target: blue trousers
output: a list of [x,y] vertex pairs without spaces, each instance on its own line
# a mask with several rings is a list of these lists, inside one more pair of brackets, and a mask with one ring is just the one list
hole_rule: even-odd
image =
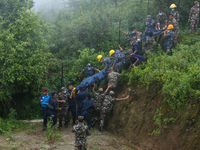
[[[139,61],[134,65],[137,66],[144,61],[146,60],[144,59],[139,59]],[[133,63],[132,62],[132,64],[133,64]]]
[[42,107],[41,112],[41,114],[43,118],[43,127],[46,127],[47,125],[47,114],[48,108],[46,107]]
[[89,131],[91,127],[91,117],[90,113],[85,113],[84,116],[85,121],[86,120],[88,127]]
[[80,117],[81,115],[82,110],[81,106],[78,106],[77,113],[77,119],[79,115]]
[[73,106],[69,106],[68,113],[71,112],[73,117],[73,124],[75,124],[76,118],[76,105],[71,105]]

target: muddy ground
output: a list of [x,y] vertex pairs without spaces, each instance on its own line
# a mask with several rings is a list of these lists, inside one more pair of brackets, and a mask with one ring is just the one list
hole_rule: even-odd
[[[68,150],[73,150],[74,148],[74,142],[75,138],[74,133],[71,132],[72,127],[71,123],[66,130],[66,128],[62,127],[62,128],[58,130],[58,136],[51,142],[48,141],[46,136],[45,133],[47,131],[42,131],[42,123],[36,123],[34,129],[31,129],[18,131],[12,135],[12,138],[9,138],[4,135],[0,135],[0,150],[30,150],[28,149],[37,150],[45,150],[43,149],[49,150],[53,149]],[[87,137],[88,145],[88,150],[129,150],[133,149],[138,150],[138,148],[134,147],[134,146],[127,143],[123,140],[118,137],[111,134],[105,131],[101,134],[96,128],[92,128],[90,132],[92,135]]]

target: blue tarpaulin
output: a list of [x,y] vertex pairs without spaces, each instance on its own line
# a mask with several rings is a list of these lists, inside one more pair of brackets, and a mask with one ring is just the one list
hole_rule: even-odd
[[106,73],[106,71],[104,70],[94,75],[83,80],[79,86],[78,86],[77,86],[76,90],[79,90],[79,87],[81,85],[82,85],[86,88],[87,88],[92,85],[96,82],[97,82],[104,78]]
[[166,29],[167,31],[167,28],[164,29],[156,30],[155,30],[147,32],[145,36],[142,37],[142,40],[145,41],[146,41],[146,40],[149,36],[147,35],[151,32],[153,32],[153,36],[156,36],[163,33]]

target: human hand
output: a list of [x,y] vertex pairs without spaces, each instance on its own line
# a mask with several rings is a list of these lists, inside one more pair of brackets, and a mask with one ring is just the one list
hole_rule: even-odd
[[127,100],[129,98],[129,94],[126,98]]
[[189,24],[190,20],[188,20],[188,22]]
[[46,105],[49,105],[49,103],[46,103]]
[[57,108],[60,110],[62,110],[62,108]]

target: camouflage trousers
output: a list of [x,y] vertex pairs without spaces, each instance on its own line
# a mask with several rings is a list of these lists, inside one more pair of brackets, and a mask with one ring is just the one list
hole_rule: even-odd
[[172,54],[172,50],[171,49],[173,45],[173,43],[171,42],[165,42],[165,54],[167,51],[167,53],[170,57]]
[[106,114],[111,112],[111,109],[102,109],[101,112],[100,125],[100,126],[104,126],[104,119]]
[[87,140],[78,140],[80,141],[75,141],[75,150],[87,150]]
[[62,110],[58,111],[58,114],[59,122],[63,121],[63,117],[65,121],[68,121],[68,108],[70,107],[62,107],[61,106]]
[[92,110],[91,114],[92,118],[91,116],[92,119],[92,123],[94,120],[98,120],[100,115],[100,110],[102,110],[98,107],[97,106],[95,110]]
[[192,19],[190,23],[190,35],[193,31],[194,29],[194,32],[197,32],[198,26],[198,21],[197,21],[193,19]]
[[119,73],[121,67],[127,64],[128,63],[128,59],[126,59],[122,60],[122,61],[117,63],[116,66],[116,71]]
[[176,45],[178,44],[177,40],[179,33],[179,28],[178,28],[174,30],[174,35],[173,44]]

